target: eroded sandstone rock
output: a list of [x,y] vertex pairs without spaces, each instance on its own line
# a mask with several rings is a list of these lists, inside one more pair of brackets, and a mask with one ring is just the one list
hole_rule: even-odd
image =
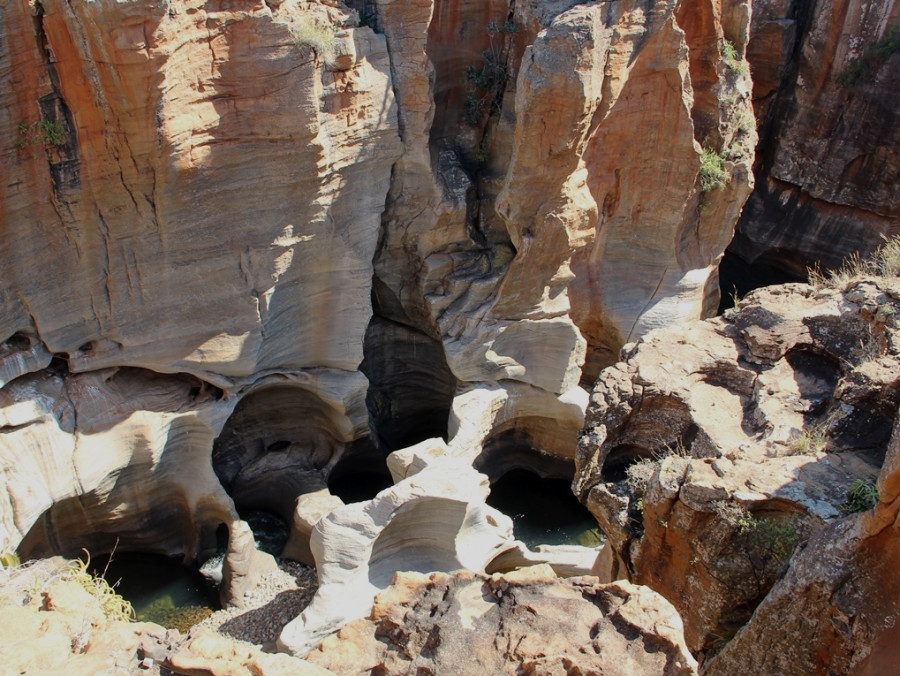
[[[46,352],[63,355],[74,372],[126,364],[166,372],[188,372],[229,389],[266,371],[326,367],[355,371],[362,358],[362,339],[370,314],[371,265],[392,164],[401,150],[385,40],[367,28],[354,28],[355,15],[339,8],[306,3],[286,3],[274,10],[261,1],[226,8],[203,3],[103,2],[74,5],[50,0],[38,3],[10,2],[4,8],[5,36],[0,53],[4,71],[18,74],[3,81],[0,104],[9,114],[2,119],[4,245],[0,257],[5,279],[0,295],[0,335],[6,340],[4,376],[46,366]],[[298,35],[311,26],[334,37],[336,61],[331,67]],[[58,144],[47,128],[63,135]]]
[[352,622],[308,656],[308,660],[338,673],[377,671],[384,674],[429,673],[452,674],[486,673],[497,674],[609,673],[614,674],[696,674],[696,664],[683,642],[680,618],[666,601],[648,589],[621,582],[601,586],[593,577],[558,579],[545,569],[526,569],[515,574],[486,576],[463,572],[426,575],[400,573],[389,588],[378,597],[370,617]]
[[743,625],[777,579],[795,547],[809,536],[843,517],[852,481],[874,479],[884,460],[884,451],[900,400],[896,312],[900,289],[893,278],[857,279],[844,289],[791,285],[754,292],[725,318],[685,324],[654,332],[623,351],[624,361],[602,373],[592,393],[585,430],[579,442],[577,493],[598,519],[610,542],[601,567],[610,574],[623,574],[664,594],[683,615],[687,644],[697,653],[719,645]]

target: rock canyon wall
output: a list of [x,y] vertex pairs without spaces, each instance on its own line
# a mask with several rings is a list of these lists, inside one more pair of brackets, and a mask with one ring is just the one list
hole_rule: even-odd
[[735,256],[735,282],[742,274],[758,283],[785,279],[804,280],[809,266],[837,267],[848,254],[873,251],[886,236],[900,233],[900,195],[898,191],[900,115],[900,3],[844,0],[819,0],[815,2],[788,2],[784,0],[755,0],[748,56],[753,74],[753,96],[761,137],[757,153],[756,188],[747,203],[729,251]]
[[[411,0],[238,0],[0,1],[0,271],[0,546],[30,557],[124,548],[203,560],[247,529],[237,520],[252,509],[276,513],[291,529],[285,555],[317,565],[322,588],[314,603],[282,636],[281,648],[302,655],[347,621],[363,617],[397,570],[491,573],[542,562],[562,575],[589,571],[583,552],[527,548],[513,539],[509,518],[484,503],[492,482],[514,468],[571,479],[610,535],[606,566],[657,587],[685,617],[687,647],[707,651],[714,631],[736,618],[722,593],[694,616],[651,571],[665,564],[663,536],[648,524],[642,545],[628,528],[628,505],[599,495],[636,456],[651,454],[656,432],[705,459],[722,435],[753,435],[743,424],[754,369],[726,368],[729,396],[666,394],[640,405],[647,418],[620,437],[613,460],[594,458],[579,440],[591,385],[627,345],[675,323],[711,316],[719,304],[718,265],[740,219],[732,250],[752,263],[768,250],[804,251],[827,263],[846,248],[867,248],[896,224],[894,32],[900,5],[855,2],[780,3],[743,0]],[[776,373],[803,371],[798,388],[828,396],[844,372],[818,332],[795,364],[779,340],[749,332]],[[634,406],[636,376],[616,365],[599,378],[611,411]],[[776,396],[752,414],[785,437],[802,416]],[[388,487],[364,499],[339,497],[337,483],[357,473],[380,476]],[[677,481],[655,476],[646,512],[666,521]],[[718,331],[692,328],[684,342],[723,342],[727,361],[745,354]],[[835,516],[818,497],[797,507],[811,530]],[[724,425],[691,423],[687,411],[713,396]],[[840,84],[849,62],[872,66],[850,84]],[[610,608],[645,591],[611,589]],[[889,426],[896,403],[887,392],[878,410]],[[599,418],[596,388],[588,430],[612,424]],[[682,667],[681,638],[671,636],[671,659]],[[667,459],[684,482],[686,458]],[[777,501],[766,488],[743,501]],[[827,334],[837,311],[830,305],[820,330]]]

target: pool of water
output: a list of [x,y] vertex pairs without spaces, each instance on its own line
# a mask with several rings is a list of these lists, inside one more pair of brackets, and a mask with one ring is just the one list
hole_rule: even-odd
[[572,494],[569,481],[562,479],[543,479],[531,472],[519,469],[510,471],[492,485],[487,503],[513,519],[514,535],[532,549],[539,545],[577,545],[597,548],[605,539],[591,514]]
[[[218,591],[196,570],[183,565],[176,560],[161,555],[116,552],[106,570],[105,578],[110,585],[114,585],[117,592],[131,602],[138,620],[155,622],[169,628],[174,628],[184,632],[218,608]],[[99,557],[91,562],[90,571],[99,574],[103,572],[108,557]]]

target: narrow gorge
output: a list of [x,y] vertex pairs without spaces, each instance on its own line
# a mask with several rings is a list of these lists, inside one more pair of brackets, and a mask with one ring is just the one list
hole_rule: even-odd
[[[741,664],[763,664],[756,673],[876,673],[891,660],[900,593],[888,572],[897,556],[900,345],[895,345],[900,294],[890,238],[900,234],[900,3],[857,0],[353,0],[0,0],[0,550],[28,560],[117,552],[160,555],[213,573],[224,605],[239,608],[280,559],[316,568],[317,591],[248,673],[455,673],[470,658],[482,673],[731,673]],[[249,529],[261,520],[276,526],[275,545],[254,544]],[[833,280],[826,273],[852,254],[876,258]],[[862,511],[847,508],[853,485],[877,491]],[[808,618],[795,617],[784,598],[808,597]],[[759,651],[777,644],[790,659]],[[839,550],[825,571],[815,562]],[[867,556],[881,563],[859,575]]]

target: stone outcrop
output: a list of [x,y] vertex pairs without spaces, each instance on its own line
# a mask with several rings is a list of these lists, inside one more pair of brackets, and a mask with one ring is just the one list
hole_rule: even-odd
[[900,587],[895,573],[900,560],[900,428],[895,425],[885,460],[877,481],[878,499],[873,509],[834,523],[814,536],[794,558],[784,578],[777,583],[750,620],[708,665],[704,672],[709,675],[732,674],[751,663],[760,673],[803,674],[845,673],[850,674],[874,674],[890,672],[896,664],[900,621]]
[[900,166],[900,93],[900,2],[865,3],[852,0],[824,0],[812,3],[791,3],[780,0],[755,0],[748,55],[754,79],[754,103],[760,126],[756,188],[747,203],[729,251],[747,264],[760,271],[757,282],[766,280],[764,269],[773,270],[796,279],[805,279],[807,266],[837,267],[852,252],[872,252],[881,242],[881,235],[894,235],[900,216],[900,194],[897,189]]
[[603,576],[624,576],[658,591],[673,603],[684,619],[687,644],[695,654],[716,649],[742,626],[779,577],[796,546],[818,531],[844,518],[854,482],[870,485],[884,462],[885,448],[900,405],[900,366],[896,315],[900,294],[896,278],[858,278],[839,288],[790,285],[755,291],[724,317],[652,332],[623,351],[624,361],[602,373],[592,393],[585,430],[579,442],[579,472],[574,487],[610,539],[596,571]]
[[648,589],[621,582],[601,586],[591,577],[556,579],[550,571],[528,568],[514,575],[488,577],[465,572],[425,575],[406,573],[398,575],[391,587],[379,596],[370,617],[352,622],[308,656],[308,660],[338,673],[364,673],[401,674],[416,673],[461,674],[465,673],[520,674],[584,673],[694,675],[697,665],[684,645],[679,617],[665,600]]
[[[75,372],[125,364],[166,372],[187,372],[228,389],[263,372],[321,368],[355,371],[362,358],[362,338],[370,316],[371,265],[392,164],[401,150],[385,39],[355,25],[355,14],[319,5],[285,3],[273,10],[261,0],[230,8],[201,3],[101,2],[78,5],[43,0],[37,3],[11,2],[3,7],[6,31],[0,63],[7,74],[0,100],[3,111],[3,244],[0,263],[5,272],[0,305],[0,337],[15,336],[23,352],[61,354]],[[337,56],[331,66],[301,37],[317,25],[334,39]],[[19,131],[43,123],[64,135],[59,145],[50,133]],[[19,356],[19,371],[38,359]]]
[[[749,33],[746,3],[669,2],[578,5],[567,3],[463,4],[458,13],[447,13],[445,3],[411,4],[376,3],[378,26],[384,30],[392,57],[405,153],[397,164],[384,218],[385,235],[376,259],[375,313],[441,340],[450,370],[462,381],[516,380],[560,394],[579,380],[579,368],[586,357],[588,378],[610,362],[623,342],[665,322],[707,315],[718,301],[712,275],[750,188],[755,129],[740,122],[750,118],[750,80],[741,64]],[[702,149],[718,157],[721,185],[713,189],[701,176]],[[737,51],[730,63],[722,56],[726,43]],[[456,41],[459,57],[450,59],[447,45]]]

